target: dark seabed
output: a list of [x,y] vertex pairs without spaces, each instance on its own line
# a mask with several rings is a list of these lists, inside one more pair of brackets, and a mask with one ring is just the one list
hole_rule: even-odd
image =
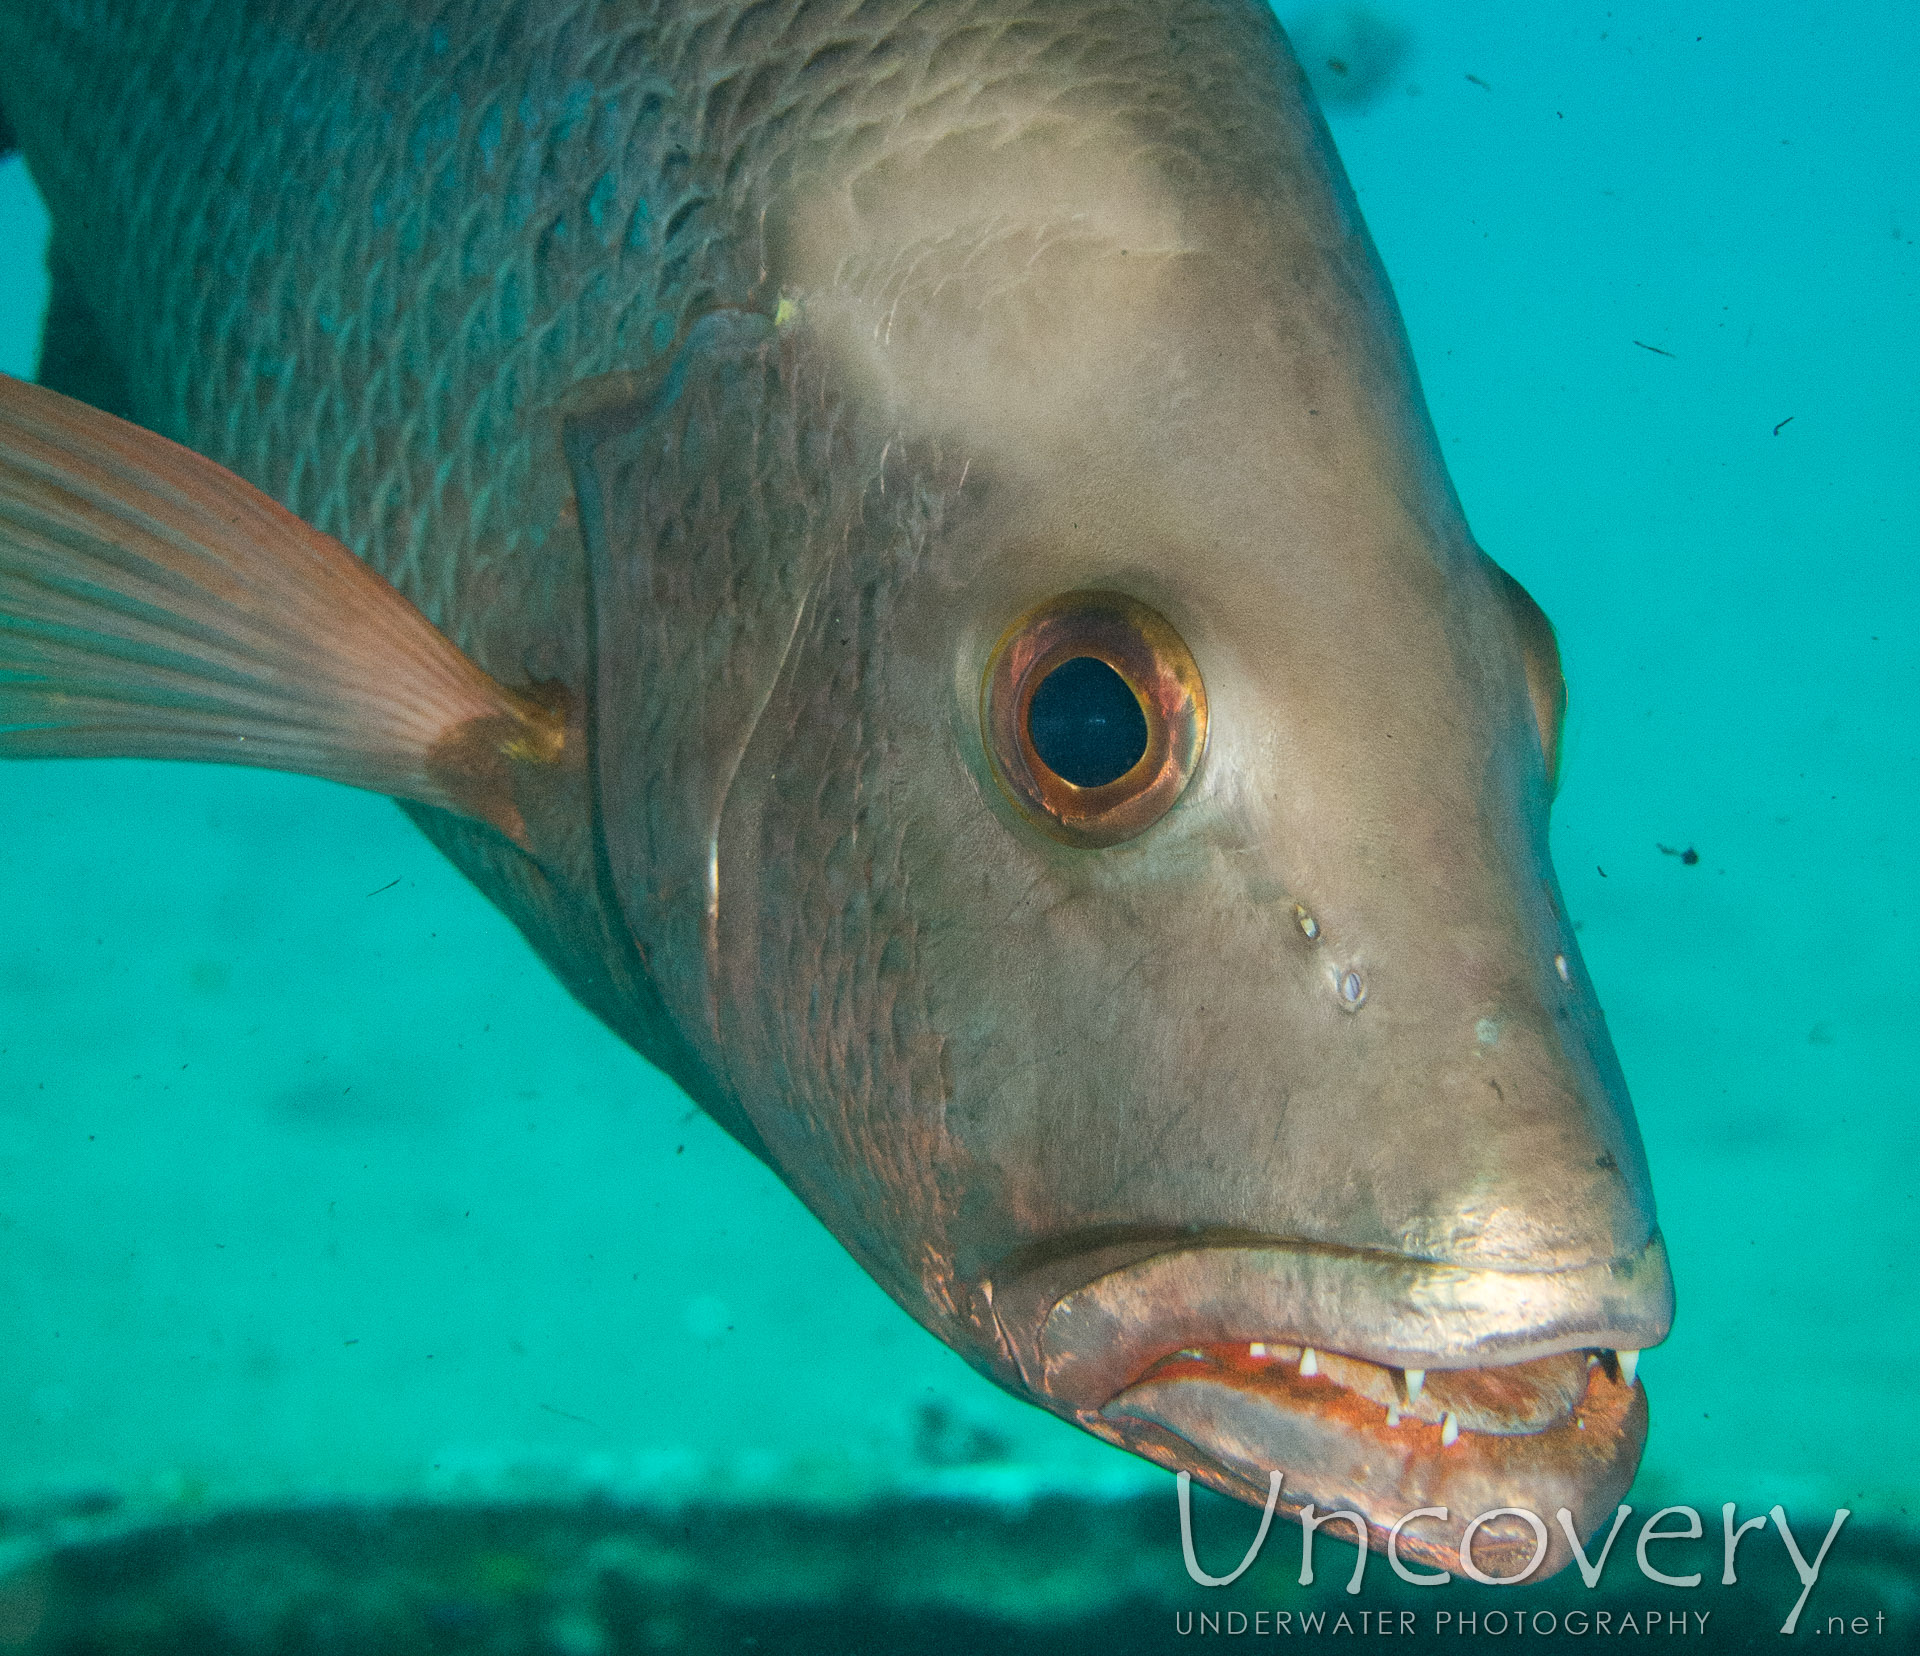
[[[1879,1650],[1920,1650],[1920,1416],[1911,1396],[1920,1365],[1920,1111],[1909,1043],[1920,1024],[1920,708],[1915,566],[1920,547],[1920,9],[1898,0],[1827,10],[1778,2],[1551,7],[1493,1],[1297,11],[1338,142],[1399,295],[1451,469],[1480,541],[1527,585],[1558,625],[1572,697],[1555,857],[1636,1098],[1680,1295],[1674,1336],[1641,1362],[1655,1422],[1629,1520],[1596,1591],[1571,1570],[1543,1589],[1406,1588],[1374,1557],[1359,1596],[1342,1591],[1354,1550],[1323,1537],[1316,1584],[1299,1586],[1299,1528],[1281,1524],[1243,1581],[1214,1593],[1187,1580],[1171,1479],[1007,1398],[911,1324],[778,1183],[563,994],[512,931],[386,801],[269,773],[125,763],[0,765],[0,1652],[1160,1651],[1213,1635],[1182,1616],[1288,1611],[1293,1645],[1387,1616],[1399,1648],[1473,1649],[1523,1611],[1533,1641],[1571,1639],[1566,1614],[1663,1616],[1660,1649],[1771,1649],[1800,1587],[1773,1526],[1743,1541],[1738,1586],[1721,1587],[1721,1506],[1747,1520],[1781,1503],[1810,1558],[1838,1507],[1850,1508],[1794,1636],[1857,1635]],[[0,167],[0,368],[32,372],[45,223],[17,160]],[[1642,1519],[1677,1503],[1702,1512],[1706,1536],[1650,1555],[1700,1588],[1657,1588],[1634,1562]],[[1238,1561],[1258,1514],[1206,1498],[1197,1525],[1210,1569]],[[1663,1618],[1708,1614],[1680,1641]]]
[[[0,1630],[36,1628],[18,1647],[33,1652],[230,1656],[487,1651],[506,1656],[617,1656],[645,1652],[915,1653],[954,1656],[1043,1651],[1052,1656],[1133,1656],[1221,1636],[1255,1648],[1357,1638],[1368,1648],[1502,1649],[1520,1640],[1660,1640],[1655,1649],[1776,1649],[1801,1588],[1782,1548],[1743,1550],[1738,1583],[1688,1591],[1617,1573],[1592,1593],[1574,1576],[1521,1592],[1457,1584],[1436,1593],[1392,1581],[1375,1555],[1357,1594],[1349,1594],[1354,1548],[1317,1543],[1314,1585],[1300,1586],[1298,1534],[1277,1535],[1257,1564],[1229,1588],[1205,1593],[1188,1580],[1168,1539],[1166,1501],[1145,1494],[1109,1504],[1058,1496],[1015,1507],[904,1499],[834,1515],[774,1503],[642,1513],[590,1506],[316,1508],[233,1514],[57,1554],[0,1590]],[[1868,1525],[1830,1558],[1795,1636],[1861,1634],[1887,1650],[1909,1649],[1920,1549],[1909,1531]],[[1195,1516],[1200,1537],[1225,1532],[1240,1551],[1247,1527],[1238,1511],[1208,1495]]]

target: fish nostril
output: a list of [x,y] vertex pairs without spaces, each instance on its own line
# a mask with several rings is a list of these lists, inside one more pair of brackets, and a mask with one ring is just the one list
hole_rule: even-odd
[[1296,922],[1305,938],[1310,942],[1317,942],[1321,935],[1321,928],[1316,918],[1302,905],[1296,904],[1293,911]]
[[1571,979],[1570,967],[1566,956],[1562,953],[1556,953],[1553,959],[1554,966],[1558,976],[1563,983],[1570,983]]
[[1357,1010],[1365,1001],[1367,994],[1367,986],[1359,971],[1349,968],[1338,980],[1337,988],[1341,1003],[1348,1011]]

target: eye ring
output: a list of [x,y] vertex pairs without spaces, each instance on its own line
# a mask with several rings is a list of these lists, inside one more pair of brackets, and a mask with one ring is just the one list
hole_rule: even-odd
[[[1183,639],[1160,614],[1129,596],[1109,591],[1077,591],[1050,599],[1017,620],[996,643],[983,676],[981,714],[984,743],[997,783],[1027,819],[1063,843],[1088,848],[1109,846],[1142,834],[1172,808],[1197,770],[1207,739],[1207,698],[1199,670]],[[1031,720],[1036,693],[1058,669],[1084,657],[1105,664],[1131,692],[1145,723],[1145,748],[1124,772],[1091,786],[1076,785],[1049,764],[1036,744]]]

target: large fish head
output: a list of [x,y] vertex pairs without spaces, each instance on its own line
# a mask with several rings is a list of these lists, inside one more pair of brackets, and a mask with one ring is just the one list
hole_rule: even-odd
[[[1665,1337],[1672,1293],[1632,1107],[1550,863],[1547,837],[1563,694],[1552,628],[1474,541],[1446,477],[1391,296],[1307,91],[1267,22],[1227,7],[1218,37],[1114,69],[1077,103],[1008,79],[971,84],[970,120],[935,112],[803,170],[764,227],[770,276],[758,319],[711,315],[613,438],[574,445],[600,590],[603,811],[613,877],[675,1013],[786,1179],[911,1312],[1008,1386],[1107,1439],[1246,1497],[1358,1509],[1377,1544],[1410,1508],[1450,1509],[1407,1530],[1402,1550],[1442,1557],[1477,1513],[1514,1506],[1545,1514],[1549,1566],[1568,1557],[1553,1511],[1589,1530],[1632,1478],[1646,1423],[1631,1354]],[[1482,1527],[1479,1559],[1525,1558],[1536,1532],[1513,1514]],[[1130,72],[1152,83],[1130,102],[1110,92]]]

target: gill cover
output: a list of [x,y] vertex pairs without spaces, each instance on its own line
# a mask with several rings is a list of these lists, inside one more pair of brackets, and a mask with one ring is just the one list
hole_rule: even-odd
[[592,610],[592,736],[603,840],[612,881],[629,926],[656,951],[699,970],[669,993],[685,1028],[712,1031],[717,1021],[714,943],[721,895],[715,848],[717,824],[808,589],[805,550],[814,544],[766,490],[772,459],[754,441],[766,411],[782,397],[778,339],[769,317],[727,307],[701,315],[653,374],[614,374],[582,385],[568,401],[563,435],[589,567]]
[[589,560],[593,608],[593,757],[608,878],[669,1012],[713,1078],[695,1097],[763,1154],[872,1275],[915,1316],[936,1324],[956,1311],[942,1226],[960,1202],[956,1157],[940,1121],[952,1085],[943,1043],[919,994],[921,937],[905,889],[889,779],[928,745],[890,740],[885,714],[900,703],[885,681],[902,627],[893,616],[938,513],[938,497],[911,480],[939,457],[894,450],[846,416],[797,326],[741,309],[703,315],[657,375],[594,381],[574,401],[564,439]]

